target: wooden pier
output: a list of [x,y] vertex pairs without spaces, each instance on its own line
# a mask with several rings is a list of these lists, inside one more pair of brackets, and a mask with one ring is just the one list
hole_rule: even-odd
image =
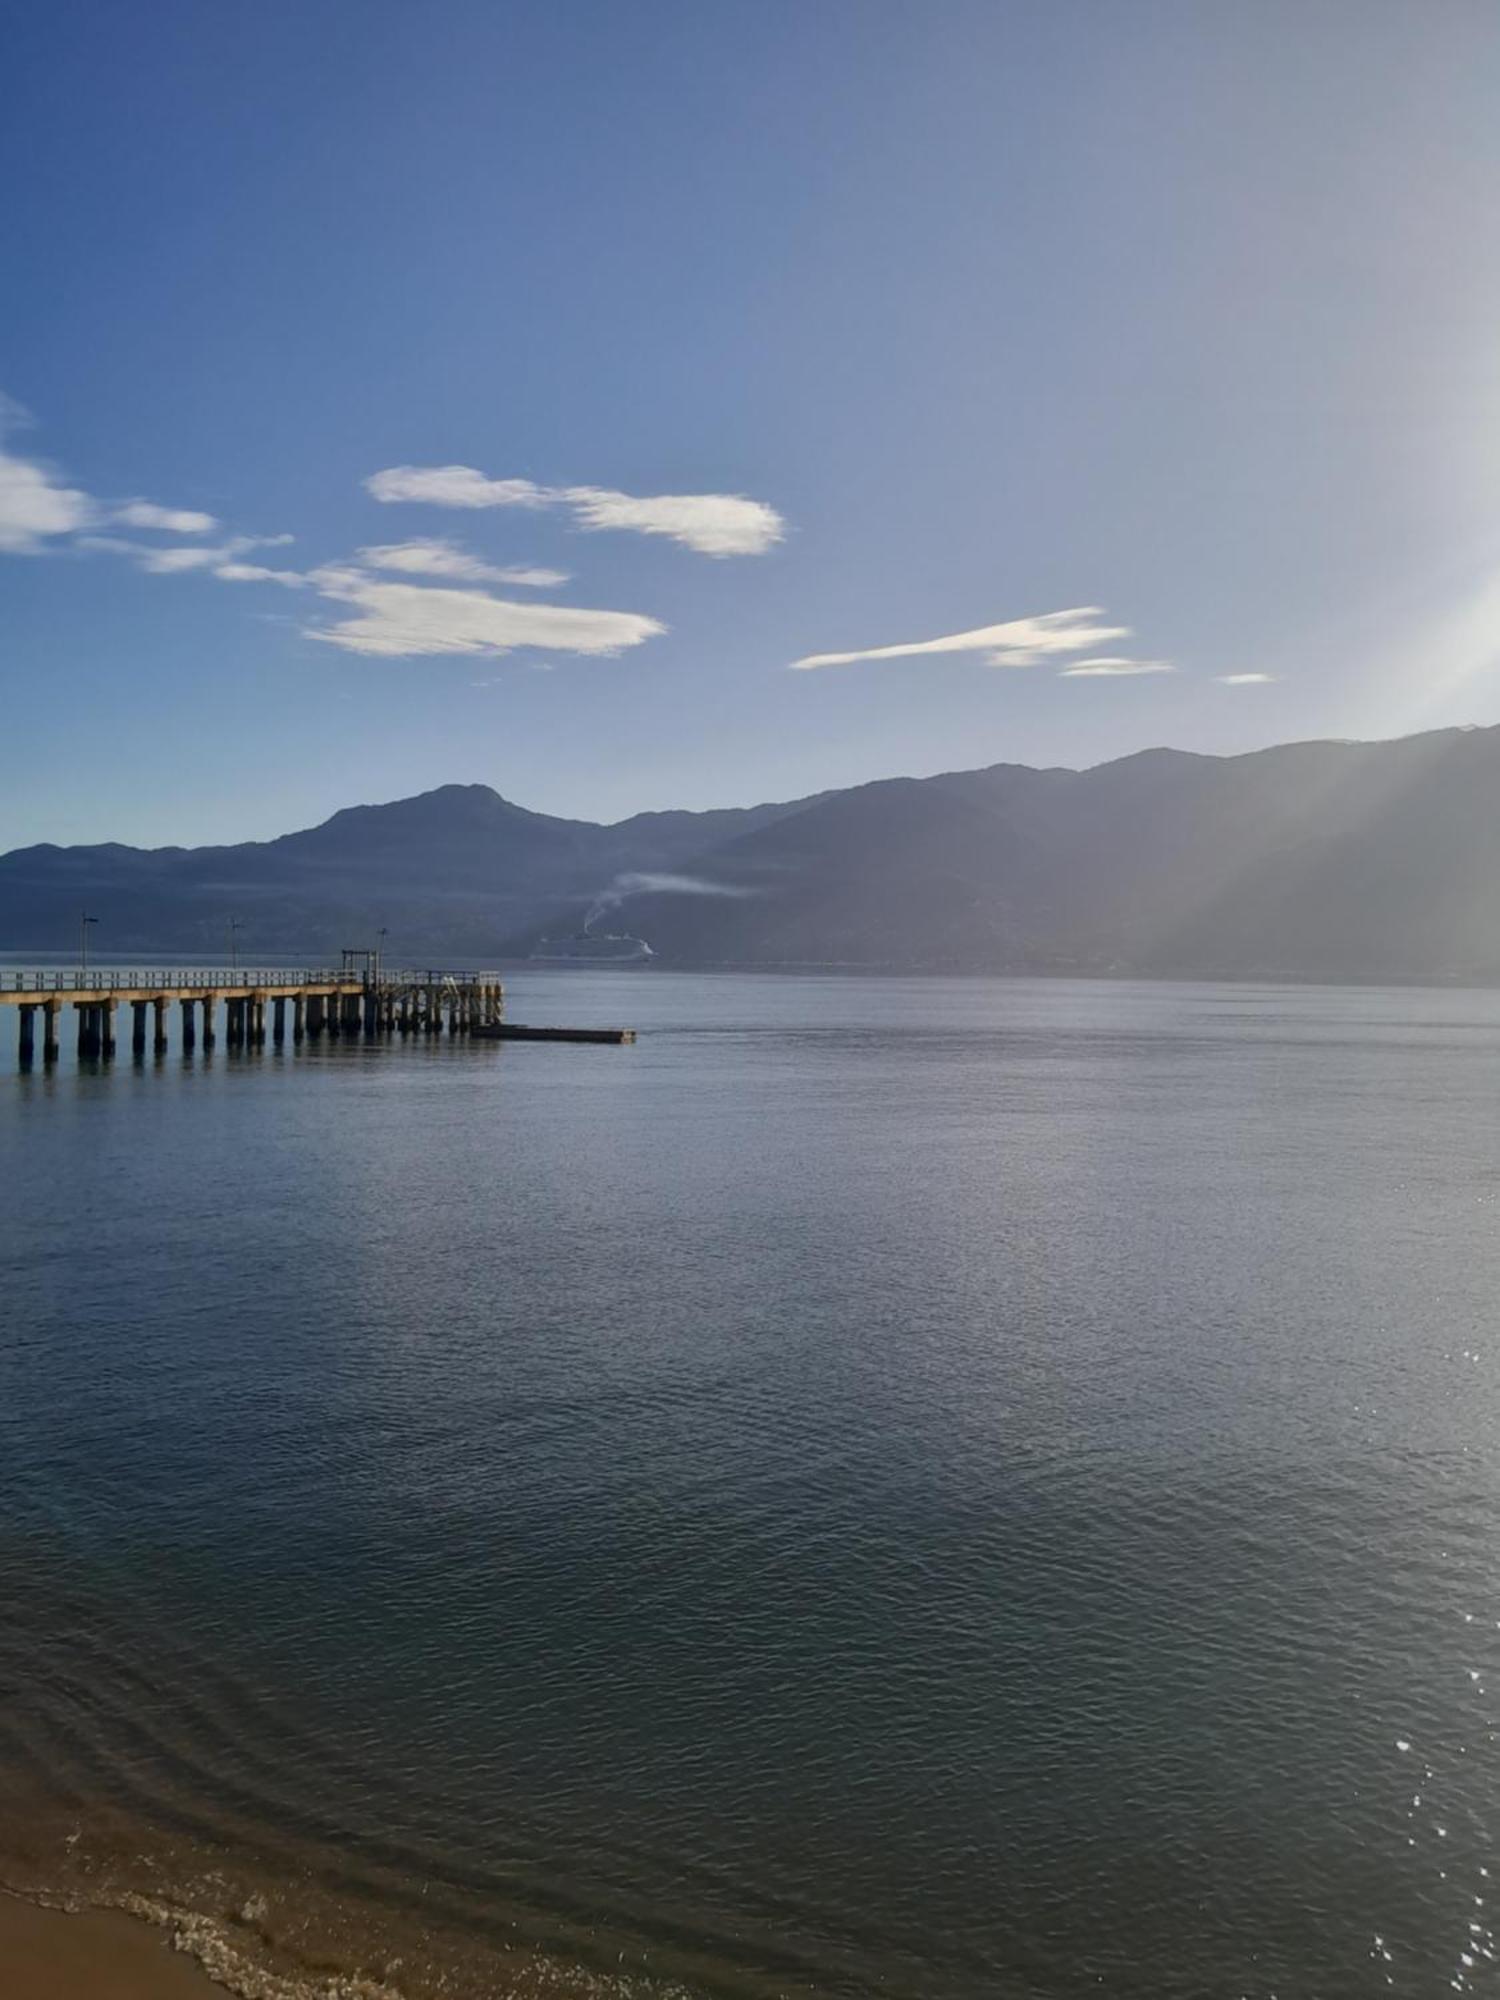
[[259,969],[121,970],[0,974],[0,1006],[15,1007],[19,1016],[18,1052],[22,1067],[32,1066],[39,1052],[46,1066],[60,1059],[65,1010],[72,1009],[79,1059],[109,1060],[117,1054],[120,1011],[128,1007],[131,1052],[137,1056],[168,1051],[173,1010],[179,1015],[178,1043],[183,1052],[214,1047],[222,1012],[225,1043],[232,1048],[262,1045],[272,1043],[358,1036],[370,1041],[385,1035],[465,1036],[497,1025],[503,1018],[504,994],[499,974],[486,971],[384,971],[369,953],[347,953],[342,969],[263,970]]

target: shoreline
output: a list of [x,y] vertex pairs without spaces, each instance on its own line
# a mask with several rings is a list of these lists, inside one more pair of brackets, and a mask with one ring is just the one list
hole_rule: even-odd
[[195,1958],[175,1948],[169,1932],[143,1918],[117,1909],[89,1908],[78,1910],[31,1901],[8,1890],[0,1890],[0,1964],[5,1967],[6,2000],[223,2000],[227,1989],[214,1982]]

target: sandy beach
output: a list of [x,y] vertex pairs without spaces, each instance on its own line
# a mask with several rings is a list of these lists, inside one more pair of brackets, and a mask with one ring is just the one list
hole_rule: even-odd
[[41,1907],[0,1891],[0,1963],[6,2000],[223,2000],[224,1990],[208,1979],[195,1962],[174,1950],[165,1934],[143,1921],[114,1911],[89,1911],[77,1914]]

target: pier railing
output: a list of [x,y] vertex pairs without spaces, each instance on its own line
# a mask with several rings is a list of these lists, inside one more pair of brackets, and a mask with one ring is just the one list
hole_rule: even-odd
[[268,969],[264,968],[198,968],[176,969],[155,966],[132,971],[117,968],[0,972],[0,991],[51,993],[86,991],[90,992],[153,989],[193,989],[212,992],[228,986],[242,987],[359,984],[359,977],[331,968]]
[[155,966],[133,970],[111,968],[0,972],[0,992],[51,994],[55,993],[159,990],[215,992],[227,988],[287,988],[337,985],[353,988],[373,984],[379,986],[497,983],[502,978],[498,971],[455,968],[381,970],[376,974],[337,968],[200,967],[177,969]]

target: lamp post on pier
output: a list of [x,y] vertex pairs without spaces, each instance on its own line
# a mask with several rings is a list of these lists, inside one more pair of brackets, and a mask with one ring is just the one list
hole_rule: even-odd
[[86,975],[88,968],[88,927],[99,922],[97,917],[81,912],[80,917],[80,971]]
[[231,970],[237,970],[238,966],[237,951],[237,933],[242,926],[239,920],[230,917],[227,924],[231,965]]

